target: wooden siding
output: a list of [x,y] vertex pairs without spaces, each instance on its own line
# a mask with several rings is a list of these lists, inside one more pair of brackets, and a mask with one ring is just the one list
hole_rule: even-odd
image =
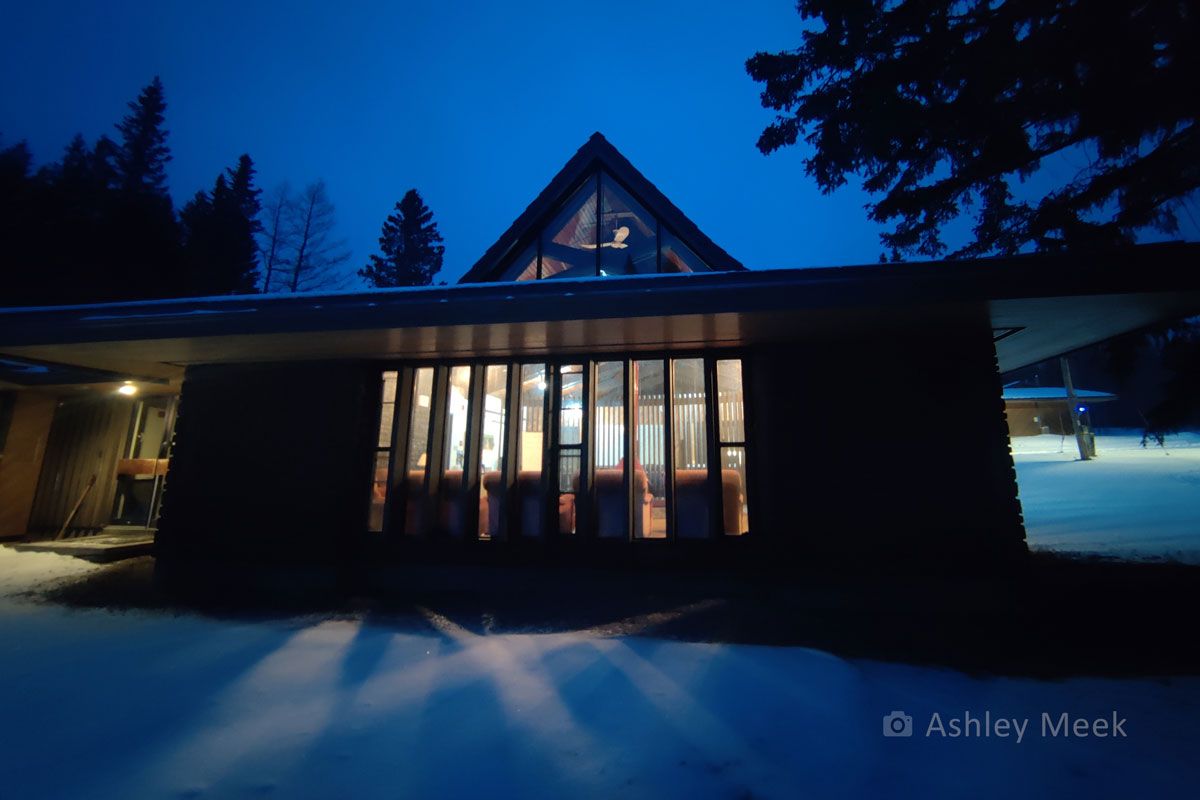
[[22,537],[26,534],[51,427],[58,401],[56,395],[33,391],[15,392],[12,413],[3,451],[0,455],[0,537]]
[[86,494],[68,529],[72,534],[98,531],[110,521],[116,482],[117,463],[127,436],[135,400],[123,398],[83,398],[62,401],[55,412],[29,523],[29,532],[40,535],[57,534],[94,475],[97,481]]

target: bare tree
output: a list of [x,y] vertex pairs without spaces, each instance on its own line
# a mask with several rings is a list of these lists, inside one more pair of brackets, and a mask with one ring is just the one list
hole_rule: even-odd
[[294,201],[289,184],[285,182],[277,186],[266,198],[261,213],[263,221],[262,229],[259,235],[260,254],[265,273],[263,292],[270,292],[273,287],[279,289],[281,270],[286,274],[287,254],[294,249]]
[[264,204],[264,230],[260,242],[266,274],[265,291],[304,292],[341,289],[346,285],[350,276],[339,268],[349,260],[350,254],[345,239],[331,239],[335,224],[334,207],[329,198],[323,180],[309,184],[300,194],[292,194],[287,184],[277,187]]

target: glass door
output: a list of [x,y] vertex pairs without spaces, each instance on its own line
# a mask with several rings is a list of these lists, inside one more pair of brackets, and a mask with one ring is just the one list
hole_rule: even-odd
[[173,396],[148,397],[137,402],[123,449],[117,464],[117,487],[114,498],[111,525],[152,528],[156,527],[164,482],[168,467],[176,401]]

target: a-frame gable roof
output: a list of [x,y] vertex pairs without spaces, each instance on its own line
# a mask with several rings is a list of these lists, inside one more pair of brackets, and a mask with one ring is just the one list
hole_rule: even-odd
[[554,177],[538,196],[459,281],[463,283],[486,282],[496,280],[501,272],[521,250],[537,239],[539,233],[585,179],[602,169],[619,183],[651,213],[655,215],[670,233],[677,237],[714,271],[745,270],[744,266],[711,240],[611,144],[597,131]]

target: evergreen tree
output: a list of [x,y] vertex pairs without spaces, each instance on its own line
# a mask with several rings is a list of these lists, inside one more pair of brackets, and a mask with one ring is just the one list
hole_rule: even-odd
[[135,102],[128,103],[130,112],[117,127],[121,135],[121,145],[116,155],[116,165],[122,191],[129,194],[157,196],[170,207],[165,166],[171,159],[166,140],[168,133],[164,128],[166,105],[163,86],[156,75],[151,84],[144,88]]
[[55,285],[47,291],[47,302],[90,302],[101,299],[114,299],[106,269],[112,260],[105,245],[110,239],[106,227],[114,212],[117,180],[113,164],[116,148],[112,141],[102,136],[93,148],[89,148],[81,134],[77,134],[65,150],[61,161],[40,170],[47,187],[48,197],[44,222],[72,232],[70,237],[46,237],[46,246],[39,261]]
[[260,228],[257,220],[259,191],[253,185],[253,165],[248,155],[239,158],[238,167],[218,176],[211,193],[199,192],[183,209],[180,216],[184,231],[184,255],[188,275],[186,289],[188,294],[205,296],[255,291],[258,279],[255,235]]
[[38,301],[45,274],[38,267],[37,258],[40,244],[36,224],[40,221],[34,209],[38,192],[35,180],[30,173],[32,158],[26,142],[22,141],[12,146],[0,148],[0,305],[4,306]]
[[[798,0],[800,15],[813,19],[796,50],[757,54],[745,65],[752,78],[765,84],[761,104],[780,113],[757,141],[763,154],[795,143],[801,137],[816,150],[804,164],[823,192],[833,191],[857,173],[867,191],[883,197],[868,207],[871,219],[896,226],[881,239],[895,253],[942,254],[941,228],[970,207],[975,219],[974,240],[953,255],[1011,254],[1031,245],[1041,249],[1103,246],[1131,241],[1141,229],[1175,230],[1175,210],[1200,187],[1200,47],[1200,16],[1189,4],[1168,0],[1117,0],[1099,4],[1068,0],[930,0],[926,2]],[[1039,182],[1052,183],[1038,198],[1014,199],[1012,183],[1037,173],[1045,160],[1060,153],[1080,164],[1065,181],[1040,171]]]
[[117,127],[122,137],[115,150],[113,164],[118,190],[115,204],[107,211],[100,246],[105,258],[101,296],[95,299],[146,299],[188,295],[188,274],[181,253],[181,231],[167,190],[165,165],[171,158],[166,142],[167,132],[164,127],[166,104],[161,81],[157,77],[140,92],[137,101],[129,103],[130,112]]
[[262,191],[254,186],[255,171],[250,155],[244,154],[239,157],[237,168],[227,169],[230,189],[243,217],[249,221],[252,235],[256,235],[262,231],[262,225],[258,218],[261,210],[259,196]]
[[379,244],[382,255],[371,255],[369,265],[357,273],[375,287],[419,286],[430,285],[442,265],[444,249],[439,243],[443,241],[431,212],[425,205],[416,189],[410,189],[383,224]]
[[82,134],[77,134],[66,148],[62,161],[47,168],[53,182],[79,206],[86,207],[94,214],[109,202],[107,195],[117,187],[118,179],[114,166],[117,150],[117,146],[107,137],[101,135],[94,149],[88,148]]
[[187,295],[218,295],[254,291],[258,282],[258,250],[254,237],[260,228],[258,221],[258,190],[254,186],[254,167],[250,156],[240,156],[237,167],[218,176],[211,192],[197,192],[180,213],[180,221],[184,227],[184,254],[187,272]]

